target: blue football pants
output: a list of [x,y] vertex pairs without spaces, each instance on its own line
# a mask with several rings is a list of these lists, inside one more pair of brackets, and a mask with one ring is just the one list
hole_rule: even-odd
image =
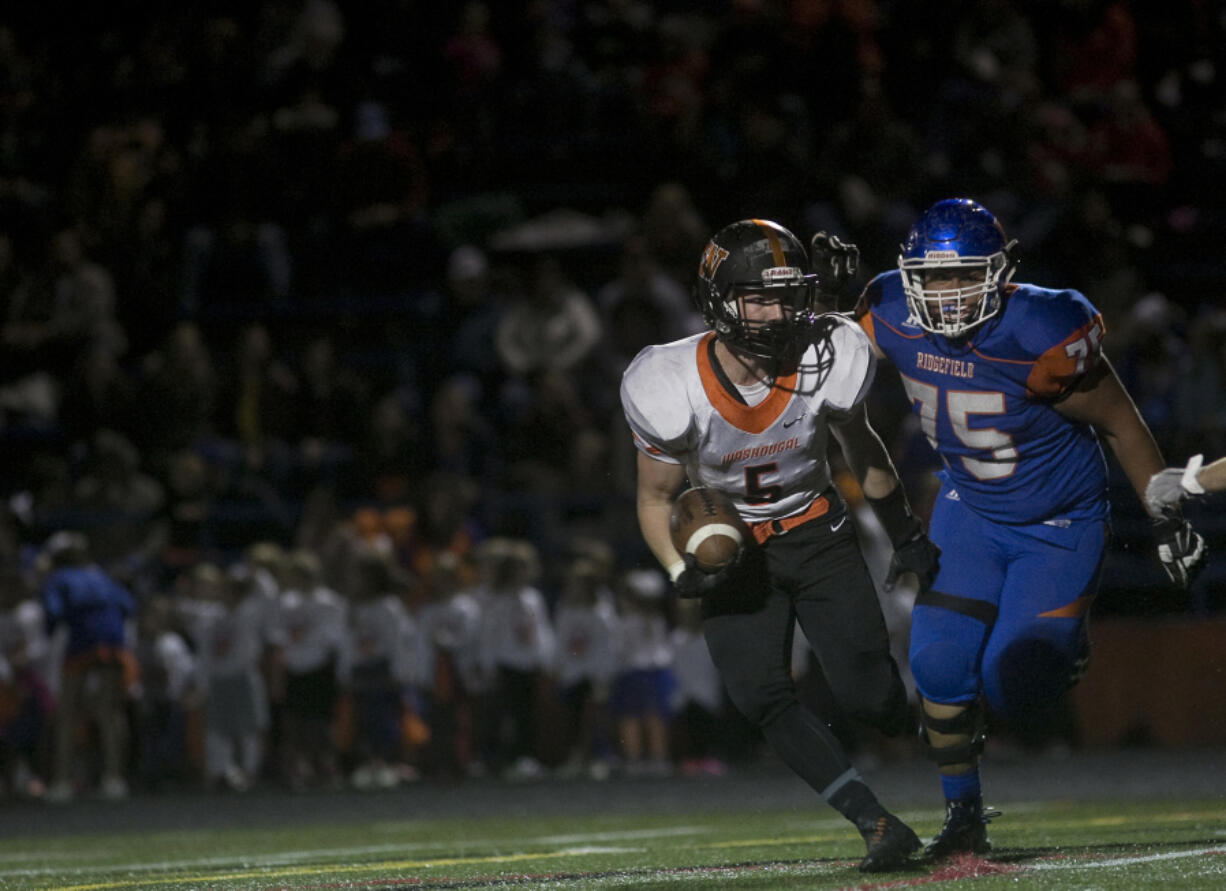
[[1088,654],[1087,622],[1090,605],[1097,590],[1108,531],[1104,520],[1062,520],[1057,524],[1006,525],[990,522],[971,511],[945,488],[937,499],[930,525],[930,537],[941,549],[940,568],[930,592],[920,594],[912,615],[909,660],[918,691],[927,701],[944,704],[970,703],[982,693],[992,711],[1004,717],[1018,717],[1050,705],[1068,687],[1079,660]]

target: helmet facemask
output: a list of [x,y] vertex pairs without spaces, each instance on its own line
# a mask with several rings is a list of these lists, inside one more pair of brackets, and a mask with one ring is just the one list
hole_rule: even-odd
[[[785,269],[765,271],[797,273],[794,278],[771,285],[734,285],[720,301],[722,312],[714,326],[717,335],[732,347],[754,357],[771,360],[786,360],[798,358],[799,346],[812,324],[814,289],[813,276],[805,276],[796,269]],[[760,314],[750,303],[769,304],[778,303],[780,314],[768,319],[753,317]]]
[[[1010,253],[1016,241],[1007,240],[1002,226],[990,212],[971,199],[955,198],[940,201],[928,208],[911,229],[901,248],[898,265],[911,321],[928,332],[955,339],[965,337],[975,328],[1001,311],[1004,291],[1016,267]],[[959,279],[957,282],[938,281],[934,287],[934,280]]]
[[[951,338],[959,338],[999,312],[1002,304],[1001,293],[1015,270],[1006,253],[1012,242],[1005,249],[988,256],[959,256],[955,251],[930,251],[922,258],[901,259],[899,263],[903,286],[911,316],[924,330]],[[977,280],[974,284],[958,288],[933,289],[926,286],[926,280],[934,272],[956,272]]]

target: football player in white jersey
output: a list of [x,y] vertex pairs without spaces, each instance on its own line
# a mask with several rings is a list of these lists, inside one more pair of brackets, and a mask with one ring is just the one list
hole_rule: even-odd
[[[832,484],[826,449],[831,432],[895,546],[890,578],[912,571],[925,586],[935,573],[938,555],[908,505],[889,455],[868,421],[863,400],[875,373],[875,358],[867,337],[843,317],[814,313],[819,276],[811,272],[805,248],[791,232],[772,221],[751,219],[731,224],[712,236],[701,259],[694,297],[712,331],[642,350],[623,374],[622,405],[637,446],[637,514],[644,541],[672,578],[678,597],[702,597],[703,633],[735,706],[760,729],[782,760],[859,829],[868,847],[859,869],[872,872],[903,868],[920,843],[913,831],[878,802],[825,722],[798,701],[790,672],[791,642],[797,620],[815,650],[835,697],[849,713],[891,735],[904,731],[912,720],[878,600],[842,498]],[[753,541],[725,570],[708,575],[672,547],[668,522],[673,500],[687,480],[690,485],[715,487],[730,495],[753,533]]]

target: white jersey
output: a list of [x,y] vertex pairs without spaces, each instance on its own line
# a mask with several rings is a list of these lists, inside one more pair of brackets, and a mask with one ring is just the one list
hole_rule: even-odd
[[317,586],[307,592],[287,589],[281,593],[278,618],[285,638],[283,649],[283,663],[290,674],[304,674],[321,669],[335,658],[337,670],[343,669],[346,657],[348,618],[348,604],[335,592],[325,586]]
[[544,670],[553,664],[556,640],[545,597],[537,588],[527,585],[512,589],[493,590],[493,594],[482,613],[480,657],[487,671],[492,673],[503,667],[523,672]]
[[618,641],[617,656],[619,673],[634,671],[646,671],[669,668],[674,660],[667,621],[662,612],[648,608],[642,609],[627,606],[619,614],[617,634]]
[[347,643],[341,676],[346,681],[351,681],[353,670],[385,664],[394,680],[402,684],[415,684],[421,679],[423,656],[422,651],[423,643],[417,623],[398,596],[390,593],[371,600],[353,604],[348,614]]
[[216,601],[182,597],[177,603],[178,612],[195,650],[199,676],[206,684],[209,677],[229,676],[258,670],[264,650],[264,616],[266,608],[262,595],[249,595],[232,606]]
[[722,385],[713,366],[713,334],[709,332],[641,350],[624,373],[621,388],[622,405],[637,447],[654,459],[683,465],[692,486],[710,486],[729,494],[749,524],[802,514],[832,484],[827,459],[828,418],[848,413],[865,398],[875,374],[876,360],[867,336],[853,323],[837,315],[829,333],[834,359],[829,370],[819,370],[817,347],[810,345],[794,375],[776,380],[765,399],[751,406],[737,400]]
[[570,687],[583,681],[606,682],[614,675],[617,667],[617,638],[619,622],[615,607],[607,597],[600,597],[592,604],[571,603],[563,600],[556,609],[554,621],[557,642],[556,659],[556,671],[558,682],[564,687]]

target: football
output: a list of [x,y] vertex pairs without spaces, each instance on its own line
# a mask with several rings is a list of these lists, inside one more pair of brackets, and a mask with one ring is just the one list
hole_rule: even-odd
[[729,563],[749,537],[749,532],[731,499],[721,491],[708,487],[695,487],[683,491],[674,503],[670,518],[670,532],[674,547],[682,554],[694,554],[699,569],[709,573],[717,572]]

